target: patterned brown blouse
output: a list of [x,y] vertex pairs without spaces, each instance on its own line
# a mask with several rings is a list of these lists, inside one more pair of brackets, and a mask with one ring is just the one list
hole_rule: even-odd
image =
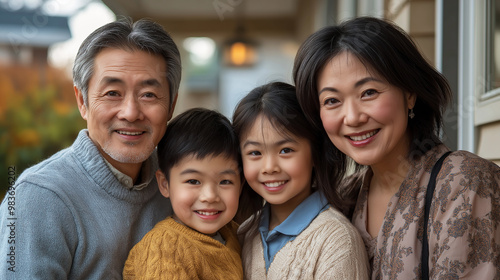
[[[500,167],[471,153],[464,151],[455,151],[446,158],[436,181],[436,187],[431,205],[428,229],[429,235],[429,274],[431,279],[500,279]],[[443,144],[428,152],[412,165],[398,192],[391,198],[378,237],[372,238],[366,230],[368,183],[372,175],[370,168],[360,175],[363,183],[353,217],[353,223],[359,230],[365,243],[372,268],[372,279],[421,279],[421,260],[423,218],[425,195],[432,167],[439,157],[448,150]]]

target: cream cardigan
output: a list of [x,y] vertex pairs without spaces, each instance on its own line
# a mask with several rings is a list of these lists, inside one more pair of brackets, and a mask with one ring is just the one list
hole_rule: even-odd
[[[266,274],[263,252],[262,240],[258,230],[254,231],[250,230],[244,236],[240,236],[243,241],[242,256],[245,279],[337,279],[345,280],[349,279],[369,279],[369,266],[366,251],[362,240],[358,232],[346,217],[332,207],[331,207],[318,215],[307,228],[292,241],[288,242],[275,256]],[[242,224],[241,228],[245,228],[249,221]]]

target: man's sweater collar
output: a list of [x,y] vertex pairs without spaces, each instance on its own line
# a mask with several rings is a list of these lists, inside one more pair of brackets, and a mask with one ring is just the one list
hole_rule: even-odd
[[71,148],[75,155],[76,159],[87,172],[89,177],[98,185],[108,193],[114,197],[134,203],[142,203],[150,199],[158,190],[156,180],[153,180],[155,172],[157,168],[157,160],[156,151],[147,159],[151,164],[148,169],[144,164],[143,167],[149,170],[144,174],[148,174],[148,178],[141,181],[147,181],[151,183],[141,191],[133,191],[129,190],[122,184],[120,182],[106,164],[104,159],[95,145],[89,137],[87,129],[84,129],[80,131],[78,136]]

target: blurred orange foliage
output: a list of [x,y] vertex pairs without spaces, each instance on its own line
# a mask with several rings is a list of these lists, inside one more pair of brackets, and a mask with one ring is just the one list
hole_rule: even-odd
[[2,157],[0,164],[0,190],[4,192],[7,187],[7,168],[15,165],[18,175],[26,168],[40,161],[61,149],[71,145],[80,130],[86,126],[85,122],[81,117],[77,107],[74,95],[72,81],[62,70],[48,67],[43,68],[14,65],[0,66],[0,153]]

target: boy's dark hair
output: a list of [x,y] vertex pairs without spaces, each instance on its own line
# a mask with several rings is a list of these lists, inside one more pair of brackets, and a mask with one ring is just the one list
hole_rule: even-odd
[[235,135],[230,122],[225,116],[218,112],[212,110],[201,108],[193,108],[177,116],[169,122],[166,132],[158,144],[158,157],[159,167],[166,177],[167,181],[170,179],[170,169],[187,156],[193,156],[199,159],[203,159],[209,156],[217,156],[221,155],[236,160],[241,172],[241,156],[239,150],[239,142]]

